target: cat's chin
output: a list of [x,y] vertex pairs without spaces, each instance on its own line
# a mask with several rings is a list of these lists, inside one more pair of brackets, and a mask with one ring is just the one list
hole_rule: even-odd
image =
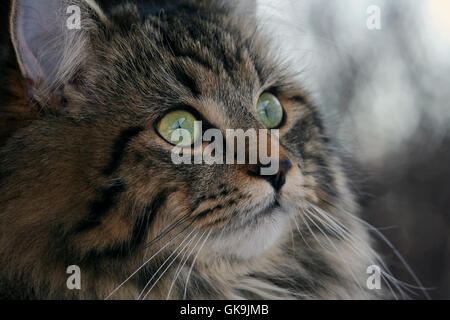
[[228,228],[223,232],[219,232],[211,237],[207,244],[205,252],[218,256],[242,259],[249,259],[257,257],[264,254],[274,248],[289,231],[289,216],[282,208],[277,207],[258,213],[251,222],[245,222],[236,226]]

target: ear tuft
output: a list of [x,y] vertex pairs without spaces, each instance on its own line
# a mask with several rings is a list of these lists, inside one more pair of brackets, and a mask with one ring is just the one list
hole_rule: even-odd
[[89,33],[95,25],[94,20],[90,17],[94,15],[100,19],[107,19],[93,0],[13,0],[10,22],[11,37],[20,67],[23,75],[34,91],[39,90],[53,90],[65,82],[69,81],[75,74],[86,59],[89,47]]

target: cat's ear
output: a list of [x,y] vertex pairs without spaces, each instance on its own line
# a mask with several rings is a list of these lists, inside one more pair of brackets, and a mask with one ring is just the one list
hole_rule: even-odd
[[90,33],[100,21],[107,23],[105,16],[93,0],[12,0],[10,27],[11,37],[21,71],[32,93],[41,90],[52,90],[72,79],[86,60],[90,45]]

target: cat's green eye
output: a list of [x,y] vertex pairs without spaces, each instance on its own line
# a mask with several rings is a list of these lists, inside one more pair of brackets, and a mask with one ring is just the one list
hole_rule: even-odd
[[178,111],[173,111],[164,116],[157,124],[156,129],[161,136],[164,139],[171,144],[176,145],[180,147],[189,147],[200,137],[199,126],[194,122],[198,120],[189,112],[182,110],[176,110]]
[[284,115],[283,107],[277,97],[272,94],[268,93],[263,93],[260,97],[258,101],[257,108],[257,112],[260,119],[267,128],[272,129],[276,128],[282,123]]

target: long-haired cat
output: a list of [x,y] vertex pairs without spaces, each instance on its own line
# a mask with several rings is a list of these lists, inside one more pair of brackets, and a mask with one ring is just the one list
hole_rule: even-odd
[[[367,226],[357,216],[358,208],[317,110],[308,96],[287,68],[270,53],[270,43],[259,34],[254,1],[185,0],[174,1],[15,0],[11,2],[10,39],[2,45],[2,81],[0,109],[0,294],[4,298],[37,299],[350,299],[385,297],[385,289],[367,287],[368,267],[378,265],[388,286],[392,279],[372,248]],[[175,165],[171,159],[172,144],[161,131],[179,115],[198,120],[223,132],[228,129],[276,128],[280,131],[279,170],[272,176],[259,175],[259,165],[235,164]],[[263,98],[280,108],[277,119],[262,119],[256,108]],[[81,276],[81,288],[67,288],[68,266],[78,266]]]

